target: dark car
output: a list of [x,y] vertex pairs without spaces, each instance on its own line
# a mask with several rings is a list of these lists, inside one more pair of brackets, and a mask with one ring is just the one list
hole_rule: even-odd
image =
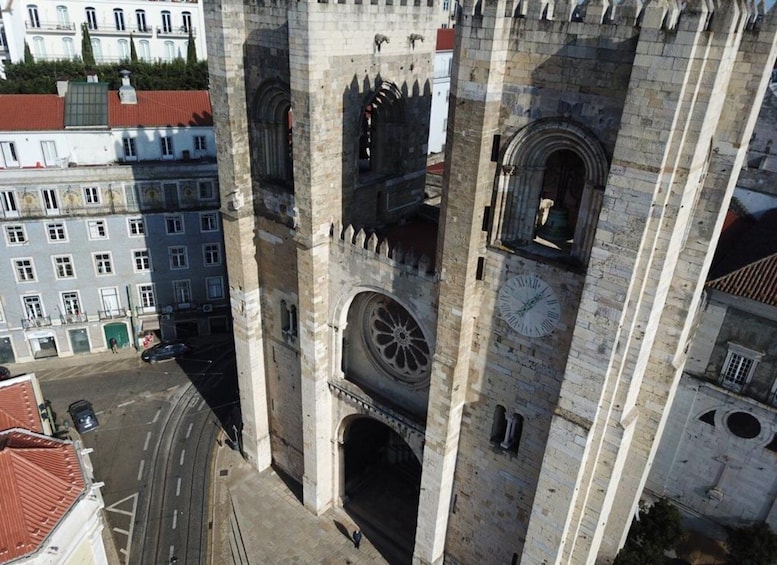
[[144,351],[141,356],[142,359],[151,363],[155,363],[159,361],[173,359],[186,356],[192,351],[192,347],[187,343],[178,341],[176,342],[164,342],[156,345]]
[[79,400],[71,404],[68,408],[68,412],[76,429],[80,433],[90,431],[98,427],[99,423],[96,415],[90,402],[86,400]]
[[11,378],[11,374],[9,369],[8,368],[4,366],[0,366],[0,380],[8,379]]

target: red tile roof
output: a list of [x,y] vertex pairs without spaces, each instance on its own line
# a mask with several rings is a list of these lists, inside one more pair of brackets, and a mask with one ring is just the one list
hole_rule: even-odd
[[759,302],[773,306],[777,306],[777,253],[741,268],[726,275],[708,282],[707,286],[725,293]]
[[197,126],[213,126],[212,110],[208,91],[137,91],[137,104],[121,104],[117,91],[109,91],[109,123],[111,127]]
[[[205,91],[137,91],[137,105],[121,105],[117,91],[108,91],[109,127],[205,126],[213,126],[213,121],[209,93]],[[0,131],[60,130],[64,129],[64,99],[55,95],[26,94],[0,95]]]
[[16,378],[12,382],[6,381],[0,382],[0,431],[12,428],[22,428],[38,432],[43,432],[42,424],[31,379],[20,382]]
[[449,51],[454,49],[455,33],[455,29],[451,28],[447,28],[443,29],[442,28],[437,30],[437,34],[436,51]]
[[64,104],[64,99],[54,95],[8,94],[0,96],[0,131],[28,131],[59,130],[63,128]]
[[0,432],[0,563],[10,561],[35,551],[43,542],[85,490],[85,483],[77,453],[73,444],[23,430],[15,429]]

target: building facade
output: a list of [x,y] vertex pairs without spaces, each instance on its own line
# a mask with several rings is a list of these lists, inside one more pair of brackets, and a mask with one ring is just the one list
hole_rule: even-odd
[[147,61],[172,61],[178,58],[186,59],[190,31],[195,42],[198,59],[207,59],[202,4],[195,1],[182,2],[147,0],[131,0],[124,2],[75,0],[27,2],[19,3],[12,0],[3,0],[0,10],[0,62],[19,62],[24,60],[25,43],[36,61],[69,60],[82,57],[83,23],[87,26],[96,63],[107,63],[129,60],[132,39],[139,59]]
[[206,5],[219,170],[246,453],[259,469],[273,463],[302,484],[304,505],[316,513],[341,504],[367,522],[392,529],[392,538],[417,563],[610,563],[623,542],[655,456],[678,385],[710,261],[775,56],[775,16],[740,3],[668,2],[463,2],[457,10],[443,194],[438,223],[423,202],[423,175],[433,74],[433,49],[418,40],[436,28],[436,6],[305,2],[258,5],[223,0]]
[[[223,243],[218,207],[218,182],[209,100],[207,92],[136,92],[130,87],[135,103],[122,104],[118,94],[99,83],[72,83],[64,95],[12,95],[0,97],[0,104],[11,111],[0,119],[0,146],[3,156],[0,169],[3,248],[7,263],[0,276],[1,311],[0,334],[0,358],[5,363],[22,362],[45,356],[70,355],[106,349],[112,337],[123,347],[139,344],[152,333],[163,338],[185,337],[229,330]],[[103,116],[103,126],[89,126],[89,120]],[[37,121],[27,118],[36,108]]]

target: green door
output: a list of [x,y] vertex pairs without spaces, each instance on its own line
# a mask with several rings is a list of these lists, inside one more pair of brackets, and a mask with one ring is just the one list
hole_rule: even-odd
[[120,323],[113,323],[104,325],[104,330],[106,347],[110,348],[109,343],[112,338],[116,339],[119,348],[123,348],[129,346],[129,337],[126,324]]

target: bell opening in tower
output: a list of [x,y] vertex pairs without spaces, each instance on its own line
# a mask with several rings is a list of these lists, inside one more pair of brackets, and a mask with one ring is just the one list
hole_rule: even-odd
[[535,237],[535,243],[562,251],[569,252],[572,246],[585,185],[585,166],[582,160],[574,151],[565,149],[553,152],[547,159],[537,213]]

